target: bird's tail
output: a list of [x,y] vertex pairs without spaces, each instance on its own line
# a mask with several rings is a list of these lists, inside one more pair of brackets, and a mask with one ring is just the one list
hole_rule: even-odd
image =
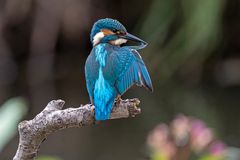
[[97,100],[94,105],[95,105],[95,119],[98,120],[106,120],[110,118],[110,114],[114,103],[115,97],[111,97],[105,104],[105,101]]

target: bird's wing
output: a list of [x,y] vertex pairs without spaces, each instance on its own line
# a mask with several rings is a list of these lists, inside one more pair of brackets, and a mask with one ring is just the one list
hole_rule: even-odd
[[135,57],[137,62],[140,74],[141,84],[145,87],[150,91],[153,92],[153,88],[151,79],[147,69],[143,60],[139,53],[135,50],[131,50]]
[[100,64],[96,63],[95,57],[93,51],[92,51],[88,57],[86,61],[85,68],[85,72],[86,84],[90,99],[91,103],[93,103],[94,93],[94,88],[96,80],[98,76],[98,71],[99,65]]
[[153,91],[152,83],[149,74],[145,65],[141,57],[137,51],[136,50],[128,49],[130,48],[120,47],[122,48],[114,52],[109,56],[108,63],[106,67],[106,69],[110,79],[114,81],[115,88],[117,89],[118,93],[122,95],[125,92],[133,85],[136,84],[140,86],[144,86],[146,88],[151,91]]

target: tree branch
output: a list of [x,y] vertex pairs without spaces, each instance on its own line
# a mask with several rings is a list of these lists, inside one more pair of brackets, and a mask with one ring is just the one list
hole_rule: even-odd
[[[19,133],[19,143],[18,148],[13,160],[32,160],[36,157],[39,150],[40,145],[46,138],[48,134],[67,128],[74,127],[81,127],[90,125],[94,125],[96,121],[94,117],[95,112],[95,108],[92,104],[87,104],[78,108],[69,108],[62,110],[65,103],[63,100],[54,100],[49,102],[45,109],[37,115],[34,119],[27,121],[26,120],[21,122],[18,127]],[[141,111],[140,108],[137,108],[140,102],[138,99],[125,99],[127,100],[122,100],[118,103],[115,103],[111,114],[110,119],[117,119],[121,118],[134,117],[142,112]]]

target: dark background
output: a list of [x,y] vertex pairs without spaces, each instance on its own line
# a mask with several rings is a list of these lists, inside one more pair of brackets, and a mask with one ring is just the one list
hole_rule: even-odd
[[[30,105],[27,116],[23,119],[30,119],[40,112],[51,99],[65,99],[67,107],[78,106],[89,102],[85,85],[84,70],[84,63],[91,50],[91,44],[89,38],[90,31],[94,22],[100,18],[108,17],[117,19],[125,25],[129,32],[148,42],[149,46],[140,52],[148,68],[153,81],[154,93],[150,93],[142,88],[134,87],[125,94],[125,98],[138,97],[141,101],[142,114],[136,118],[108,121],[95,126],[61,131],[49,136],[47,140],[41,145],[40,155],[56,155],[66,160],[84,159],[89,160],[102,160],[143,159],[147,156],[145,143],[148,132],[157,124],[161,122],[169,122],[176,114],[181,113],[199,118],[205,121],[225,143],[232,146],[240,147],[240,21],[240,0],[141,0],[116,1],[108,0],[95,1],[91,0],[0,0],[0,103],[2,104],[11,97],[21,96],[28,100]],[[17,150],[18,138],[17,134],[0,153],[0,159],[11,159]]]

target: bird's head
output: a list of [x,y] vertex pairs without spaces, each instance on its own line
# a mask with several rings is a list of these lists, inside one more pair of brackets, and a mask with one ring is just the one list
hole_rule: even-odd
[[118,21],[113,19],[107,18],[104,19],[101,19],[94,23],[93,27],[92,28],[90,38],[93,45],[94,46],[95,46],[100,43],[109,43],[113,45],[118,45],[118,46],[127,42],[128,40],[131,41],[135,42],[140,43],[141,47],[142,48],[146,46],[148,44],[139,38],[127,32],[126,28]]

